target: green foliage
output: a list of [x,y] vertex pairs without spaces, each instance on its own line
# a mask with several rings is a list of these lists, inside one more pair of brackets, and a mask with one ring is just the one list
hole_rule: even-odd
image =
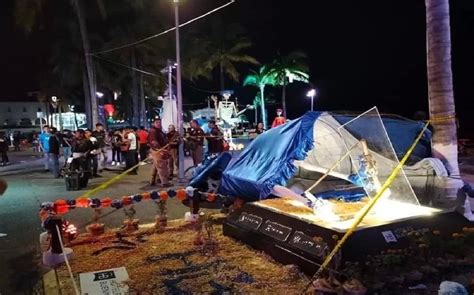
[[254,86],[260,89],[263,88],[268,85],[273,86],[277,85],[278,81],[275,75],[271,72],[269,67],[265,65],[261,67],[260,68],[258,72],[251,70],[252,74],[247,75],[244,80],[243,83],[244,86]]
[[309,69],[307,65],[307,55],[304,53],[299,51],[295,51],[290,53],[286,56],[279,55],[270,65],[270,73],[275,76],[275,78],[279,86],[285,86],[294,81],[308,82],[309,76]]
[[[236,67],[238,63],[258,65],[260,63],[254,58],[244,52],[253,45],[250,40],[242,36],[243,30],[241,26],[237,24],[227,24],[217,17],[211,27],[200,31],[199,33],[191,31],[187,46],[190,48],[184,53],[183,73],[188,79],[193,80],[200,78],[211,80],[214,69],[222,70],[222,75],[225,75],[235,82],[239,81],[240,75]],[[220,84],[223,85],[223,79]],[[225,78],[221,75],[221,79]]]

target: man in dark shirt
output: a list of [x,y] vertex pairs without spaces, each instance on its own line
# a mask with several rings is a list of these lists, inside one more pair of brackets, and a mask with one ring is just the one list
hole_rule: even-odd
[[208,123],[209,130],[210,128],[209,136],[207,136],[208,146],[208,153],[211,154],[218,154],[222,153],[223,149],[223,135],[222,133],[217,126],[215,121],[211,119]]
[[51,135],[49,139],[49,155],[51,163],[52,171],[55,178],[59,178],[60,177],[59,170],[59,161],[60,149],[61,143],[59,138],[58,135],[57,129],[53,127],[51,130]]
[[83,177],[85,185],[91,176],[91,162],[88,157],[88,153],[90,153],[94,148],[90,140],[85,137],[85,131],[79,128],[75,133],[74,138],[72,141],[72,150],[73,160],[71,164],[70,170],[73,171],[79,170],[81,167],[84,174]]
[[168,142],[166,134],[163,132],[162,128],[161,119],[155,119],[152,128],[150,129],[148,142],[151,149],[151,156],[153,159],[153,164],[152,177],[150,181],[150,185],[156,185],[156,176],[158,175],[162,187],[167,187],[171,186],[169,182],[169,165],[170,155],[168,149]]
[[176,130],[174,125],[169,125],[168,130],[167,137],[169,144],[169,149],[171,158],[169,162],[170,178],[171,179],[172,179],[174,175],[175,167],[176,165],[176,171],[178,171],[178,152],[179,138],[179,134]]
[[202,162],[203,160],[203,143],[205,135],[204,132],[196,120],[192,120],[191,125],[190,138],[188,139],[190,143],[190,147],[191,153],[193,160],[194,165],[196,166]]
[[106,133],[104,129],[104,127],[101,123],[97,123],[96,125],[96,129],[92,132],[92,137],[94,137],[97,141],[97,153],[96,162],[93,163],[94,169],[96,171],[102,171],[107,161],[106,140]]

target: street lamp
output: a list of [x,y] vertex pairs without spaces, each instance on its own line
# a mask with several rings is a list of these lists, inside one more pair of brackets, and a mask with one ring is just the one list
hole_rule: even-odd
[[[177,96],[178,128],[179,132],[183,132],[183,117],[182,100],[181,77],[180,47],[179,24],[179,0],[173,0],[174,4],[175,20],[175,27],[176,49],[176,76]],[[184,182],[184,148],[182,139],[181,141],[180,139],[179,144],[178,171],[178,178],[180,182]]]
[[314,89],[312,89],[308,91],[306,95],[307,97],[311,97],[311,111],[313,111],[313,106],[314,98],[316,95],[316,90]]

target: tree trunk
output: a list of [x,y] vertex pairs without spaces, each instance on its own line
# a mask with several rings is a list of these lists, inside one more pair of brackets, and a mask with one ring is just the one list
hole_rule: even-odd
[[254,106],[255,114],[255,125],[258,125],[258,105],[255,104]]
[[91,103],[89,87],[89,81],[87,75],[87,71],[84,71],[83,74],[83,79],[84,99],[84,109],[85,107],[86,120],[88,124],[93,121],[92,118]]
[[[138,83],[137,74],[135,70],[131,70],[132,80],[132,104],[133,112],[132,125],[137,126],[139,126],[140,122],[140,102],[138,90]],[[131,64],[132,68],[136,68],[136,57],[135,50],[136,49],[132,48],[131,55]]]
[[78,125],[77,116],[76,110],[74,110],[73,114],[74,112],[74,117],[75,129],[77,130],[78,129]]
[[[455,116],[455,109],[452,80],[451,59],[451,47],[449,9],[449,0],[426,0],[427,38],[427,57],[428,87],[430,119],[435,120],[431,123],[434,129],[432,143],[433,154],[444,162],[451,175],[459,176],[458,158],[457,149],[457,134]],[[448,120],[436,120],[436,118],[445,118],[450,117]]]
[[[287,116],[286,101],[286,82],[285,80],[282,87],[282,103],[283,115],[286,119]],[[286,80],[286,78],[284,79]]]
[[[428,87],[430,117],[434,131],[432,141],[432,152],[434,156],[442,160],[451,176],[460,178],[460,173],[458,163],[457,134],[455,116],[455,109],[452,80],[451,59],[451,42],[450,31],[449,0],[425,0],[426,10],[427,63]],[[455,198],[457,189],[462,185],[462,181],[457,181],[453,180],[446,184],[447,191],[445,197]]]
[[96,90],[94,76],[93,64],[92,57],[89,53],[90,53],[90,48],[88,36],[87,31],[86,22],[83,10],[81,5],[80,0],[74,0],[73,4],[78,18],[80,30],[84,51],[86,68],[87,72],[88,86],[89,99],[90,101],[91,121],[88,121],[89,128],[93,128],[94,125],[99,122],[98,109],[97,101],[96,96]]
[[224,87],[224,71],[222,62],[219,63],[220,73],[220,86],[222,92],[225,88]]
[[266,112],[265,108],[264,95],[264,87],[266,86],[262,85],[264,86],[260,86],[261,104],[261,108],[262,120],[264,128],[264,130],[267,130]]
[[140,125],[145,127],[146,129],[147,125],[146,108],[145,100],[145,97],[143,83],[143,73],[139,73],[140,94]]

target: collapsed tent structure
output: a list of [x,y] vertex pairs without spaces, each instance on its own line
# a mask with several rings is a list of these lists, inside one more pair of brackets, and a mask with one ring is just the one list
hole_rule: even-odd
[[[325,112],[309,112],[303,116],[284,125],[270,130],[256,138],[240,155],[238,159],[231,163],[223,173],[220,191],[223,194],[239,197],[249,201],[256,201],[269,197],[275,185],[288,186],[298,193],[303,191],[346,154],[349,148],[362,139],[366,140],[377,165],[379,177],[386,178],[398,163],[398,159],[404,155],[423,127],[423,123],[393,116],[381,117],[375,107],[359,116],[343,115]],[[434,200],[446,197],[447,184],[450,180],[447,170],[439,159],[431,158],[430,146],[431,132],[426,130],[399,178],[407,178],[410,184],[402,185],[406,191],[400,193],[406,202],[418,204],[417,195],[422,203],[427,204]],[[338,182],[342,185],[352,180],[348,177],[357,173],[357,157],[362,153],[356,150],[340,162],[334,170],[329,173],[331,177],[319,185],[313,194],[334,189]],[[412,193],[410,186],[415,191],[416,195]]]

